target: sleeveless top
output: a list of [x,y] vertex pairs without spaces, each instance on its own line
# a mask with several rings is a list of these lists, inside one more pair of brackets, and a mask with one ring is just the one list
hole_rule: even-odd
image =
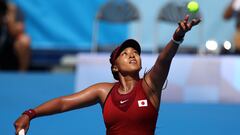
[[105,101],[103,108],[103,115],[105,124],[107,131],[106,135],[154,135],[158,113],[157,109],[155,108],[147,97],[142,87],[142,79],[136,83],[134,87],[129,93],[125,94],[120,94],[118,91],[120,84],[119,82],[115,83],[115,84],[112,89],[109,93]]

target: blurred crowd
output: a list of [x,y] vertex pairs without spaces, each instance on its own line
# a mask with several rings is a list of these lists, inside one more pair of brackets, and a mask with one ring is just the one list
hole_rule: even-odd
[[8,2],[4,0],[1,0],[0,3],[0,70],[15,70],[24,71],[28,70],[30,61],[30,37],[25,34],[24,31],[24,17],[20,9],[13,4]]
[[240,54],[240,0],[232,0],[228,6],[227,7],[224,13],[224,19],[228,20],[232,18],[234,18],[236,22],[236,29],[235,33],[233,37],[234,51],[233,53],[238,54]]

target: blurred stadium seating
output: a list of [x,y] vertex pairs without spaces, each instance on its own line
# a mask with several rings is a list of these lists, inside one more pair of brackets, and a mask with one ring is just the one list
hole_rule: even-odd
[[[91,2],[86,1],[82,2],[74,0],[72,1],[59,3],[55,0],[52,0],[48,2],[37,0],[33,3],[27,1],[25,2],[14,0],[24,10],[26,17],[27,31],[32,38],[32,46],[33,52],[32,65],[32,69],[51,69],[51,67],[61,66],[61,60],[64,55],[70,55],[74,57],[77,52],[88,52],[96,50],[101,51],[107,51],[107,52],[127,38],[134,38],[138,39],[142,46],[144,52],[159,52],[170,39],[176,27],[176,23],[186,12],[185,7],[187,0],[176,1],[174,0],[169,1],[165,0],[149,2],[135,0],[125,1],[104,0]],[[178,53],[189,54],[201,54],[206,53],[205,43],[209,40],[214,39],[218,44],[219,48],[222,46],[223,42],[227,40],[231,42],[232,38],[231,36],[234,30],[234,21],[226,22],[222,19],[222,14],[229,0],[223,0],[220,4],[218,0],[214,0],[210,2],[204,1],[199,1],[200,7],[200,12],[194,16],[202,16],[203,21],[201,25],[189,33]],[[218,6],[214,6],[215,10],[209,11],[212,6],[218,4]],[[125,11],[132,12],[126,15]],[[217,27],[221,27],[222,33]],[[41,17],[44,12],[44,18]],[[37,11],[35,7],[38,5]],[[109,11],[114,14],[110,14]]]

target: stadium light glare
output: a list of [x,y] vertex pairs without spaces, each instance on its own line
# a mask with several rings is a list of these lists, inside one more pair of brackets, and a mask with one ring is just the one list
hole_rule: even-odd
[[217,41],[213,40],[209,40],[205,42],[207,43],[205,45],[208,50],[212,51],[216,51],[218,49],[218,45]]
[[230,50],[232,46],[231,42],[229,41],[225,41],[223,45],[226,50]]

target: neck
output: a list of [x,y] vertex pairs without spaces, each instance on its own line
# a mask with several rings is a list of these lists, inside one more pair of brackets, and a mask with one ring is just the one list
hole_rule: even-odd
[[135,78],[129,77],[120,77],[119,81],[120,83],[120,87],[119,88],[120,92],[124,94],[129,93],[129,91],[131,91],[135,85],[138,80],[140,79],[139,76],[137,77],[133,77]]

